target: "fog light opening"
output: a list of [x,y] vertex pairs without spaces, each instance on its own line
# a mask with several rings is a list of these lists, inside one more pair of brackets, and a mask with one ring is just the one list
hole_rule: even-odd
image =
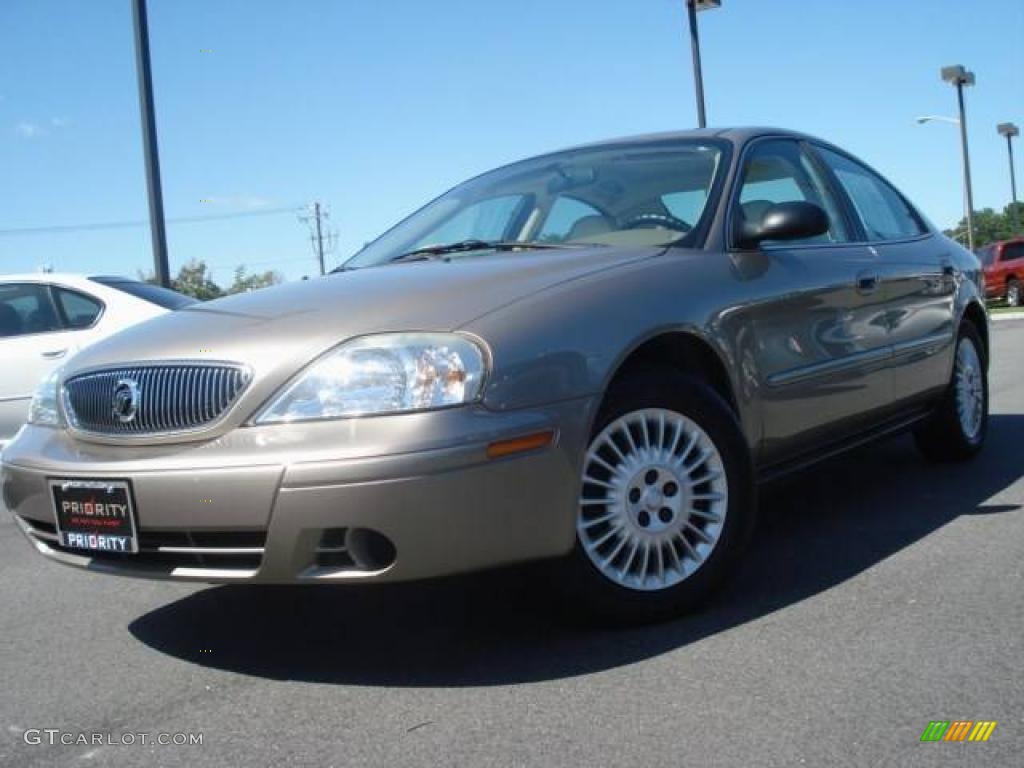
[[387,568],[393,564],[396,558],[396,549],[393,543],[387,537],[380,533],[369,529],[359,528],[352,528],[347,531],[345,542],[348,553],[358,568],[370,571],[378,571]]

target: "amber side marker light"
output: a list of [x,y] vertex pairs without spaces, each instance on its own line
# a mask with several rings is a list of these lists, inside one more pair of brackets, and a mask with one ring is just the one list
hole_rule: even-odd
[[554,442],[555,430],[545,430],[545,431],[510,439],[495,442],[488,445],[487,450],[487,455],[489,459],[499,458],[519,453],[547,447]]

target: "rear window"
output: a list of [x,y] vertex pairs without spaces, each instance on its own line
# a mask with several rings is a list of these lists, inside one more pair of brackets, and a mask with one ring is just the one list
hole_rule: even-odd
[[179,309],[197,303],[196,299],[158,285],[122,278],[100,277],[92,277],[92,281],[123,292],[161,307],[172,310]]
[[103,309],[103,304],[93,298],[78,292],[55,286],[54,290],[58,305],[64,316],[67,326],[72,329],[83,329],[92,326],[97,320]]

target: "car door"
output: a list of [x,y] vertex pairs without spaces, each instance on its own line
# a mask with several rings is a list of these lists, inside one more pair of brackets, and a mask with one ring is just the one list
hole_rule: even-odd
[[848,196],[868,244],[880,257],[879,275],[887,305],[885,321],[893,351],[892,362],[893,410],[909,407],[947,385],[956,330],[954,304],[956,284],[950,240],[930,231],[919,215],[895,188],[860,162],[831,148],[819,146],[815,148]]
[[38,383],[56,367],[67,354],[73,335],[66,330],[48,287],[39,283],[0,283],[0,359],[4,363],[0,372],[0,443],[9,440],[25,420],[31,398]]
[[996,283],[996,295],[1005,299],[1012,306],[1020,306],[1021,300],[1021,292],[1024,282],[1024,239],[1005,242],[999,250],[998,262],[999,266]]
[[755,357],[762,406],[763,434],[761,461],[765,464],[786,460],[863,428],[889,399],[891,389],[886,360],[890,353],[884,320],[885,306],[878,289],[879,257],[858,238],[844,200],[802,142],[785,138],[756,141],[745,153],[732,200],[731,220],[733,229],[745,218],[759,218],[774,203],[802,201],[818,204],[829,215],[830,229],[826,234],[809,240],[764,242],[759,250],[766,260],[757,296],[748,308],[756,334]]

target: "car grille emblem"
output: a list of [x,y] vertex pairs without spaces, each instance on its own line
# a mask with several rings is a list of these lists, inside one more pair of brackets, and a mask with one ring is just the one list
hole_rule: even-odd
[[138,383],[131,379],[119,379],[115,388],[112,400],[112,413],[115,418],[122,423],[128,423],[133,421],[138,411],[141,394]]

